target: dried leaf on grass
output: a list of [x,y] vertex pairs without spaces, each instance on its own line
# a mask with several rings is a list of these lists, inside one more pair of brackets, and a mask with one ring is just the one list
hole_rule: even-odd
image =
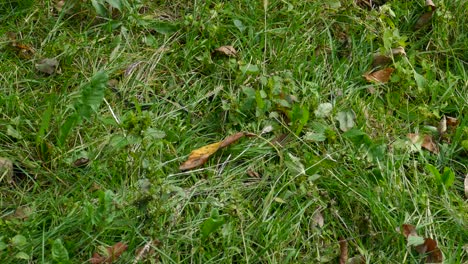
[[430,238],[424,238],[418,235],[416,231],[416,226],[408,224],[403,224],[401,228],[397,228],[397,231],[401,233],[407,240],[409,246],[413,246],[418,253],[423,254],[427,254],[425,259],[425,263],[443,263],[443,256],[441,250],[437,247],[437,243],[434,239]]
[[88,165],[90,161],[88,158],[87,158],[81,157],[83,158],[79,158],[73,162],[73,166],[76,167],[84,167]]
[[182,171],[190,170],[200,166],[204,164],[209,158],[213,154],[220,149],[230,145],[246,135],[248,136],[251,135],[244,132],[239,132],[232,135],[219,142],[204,146],[191,152],[188,158],[185,162],[180,165],[179,169]]
[[324,218],[322,214],[318,209],[314,214],[313,217],[313,222],[312,222],[314,227],[317,226],[321,228],[324,226]]
[[226,46],[222,46],[218,48],[217,48],[214,50],[220,54],[225,55],[229,57],[235,57],[237,56],[237,52],[235,48],[233,46],[227,45]]
[[406,136],[409,138],[412,143],[417,145],[420,144],[422,148],[423,148],[435,154],[439,154],[439,148],[432,136],[428,135],[420,135],[417,133],[410,133]]
[[427,12],[421,15],[421,16],[417,21],[414,26],[414,30],[418,30],[423,28],[429,24],[432,18],[434,13],[435,13],[436,7],[432,0],[426,0],[425,6],[427,7],[425,8],[429,7],[430,11]]
[[379,70],[372,72],[367,73],[362,76],[369,82],[374,83],[387,83],[390,79],[392,72],[393,74],[394,69],[392,68],[384,68],[386,69]]
[[400,46],[391,50],[390,52],[384,53],[378,52],[373,54],[373,61],[372,66],[373,68],[386,65],[392,62],[392,56],[406,56],[406,53],[403,47]]
[[348,259],[348,245],[347,241],[343,238],[340,238],[339,242],[340,248],[340,254],[339,263],[342,264],[346,264]]
[[119,242],[114,245],[110,247],[105,248],[104,252],[102,253],[105,255],[100,255],[99,253],[95,252],[89,262],[93,264],[112,263],[117,260],[120,256],[128,247],[127,245],[121,242]]
[[154,247],[161,245],[161,242],[158,240],[149,240],[144,246],[137,249],[136,248],[135,254],[136,256],[134,261],[133,262],[134,264],[138,263],[142,261],[146,263],[145,260],[154,259],[156,254]]
[[42,60],[37,64],[35,65],[36,69],[40,72],[50,75],[56,72],[57,68],[58,68],[59,64],[58,60],[54,58],[50,59],[51,58],[46,58]]
[[16,49],[17,55],[21,58],[26,59],[31,59],[35,52],[34,49],[27,45],[22,43],[17,42],[17,40],[16,33],[12,32],[8,32],[7,35],[10,41],[12,47]]
[[465,198],[468,199],[468,173],[465,177],[464,184],[464,186]]

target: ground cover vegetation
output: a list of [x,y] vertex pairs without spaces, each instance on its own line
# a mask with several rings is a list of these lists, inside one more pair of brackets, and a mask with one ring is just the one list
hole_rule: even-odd
[[94,0],[57,1],[8,0],[0,2],[0,263],[441,263],[467,263],[468,240],[467,223],[468,103],[468,1],[424,0],[394,1],[314,1],[284,0],[194,1]]

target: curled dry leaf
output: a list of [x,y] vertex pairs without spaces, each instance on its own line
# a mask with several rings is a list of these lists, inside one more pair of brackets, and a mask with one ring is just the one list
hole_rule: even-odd
[[184,163],[180,165],[179,169],[182,171],[190,170],[200,166],[204,164],[208,159],[212,155],[218,150],[232,144],[241,138],[247,135],[245,132],[239,132],[226,138],[222,141],[208,145],[192,151],[187,159]]
[[225,56],[231,57],[235,57],[237,56],[237,52],[235,48],[233,46],[227,45],[226,46],[222,46],[214,50],[220,54],[227,55]]
[[446,116],[446,120],[447,126],[454,128],[458,127],[459,123],[459,120],[457,118]]
[[12,47],[16,49],[17,54],[20,58],[27,59],[31,58],[34,54],[35,53],[34,49],[25,44],[19,43],[17,41],[16,33],[12,32],[8,32],[7,35],[10,41]]
[[84,167],[89,164],[90,160],[87,158],[82,158],[84,157],[80,158],[74,161],[73,164],[74,167]]
[[403,47],[399,46],[399,47],[392,49],[391,51],[384,54],[380,52],[374,53],[372,67],[384,66],[392,62],[392,60],[391,56],[397,56],[401,55],[402,56],[406,56],[406,53]]
[[96,252],[93,255],[89,262],[93,264],[112,263],[117,260],[120,256],[128,247],[127,245],[121,242],[119,242],[114,245],[105,249],[105,255],[103,256]]
[[317,226],[321,228],[324,226],[324,218],[322,214],[318,209],[314,214],[313,217],[313,225],[314,227]]
[[390,79],[390,77],[394,70],[393,68],[386,68],[381,70],[380,70],[364,74],[363,76],[368,82],[379,83],[387,83]]
[[413,144],[421,144],[421,147],[435,154],[439,154],[439,148],[435,141],[434,141],[432,136],[428,135],[422,135],[422,136],[417,133],[409,133],[407,136]]
[[468,173],[465,177],[464,184],[464,186],[465,198],[468,199]]
[[447,130],[447,121],[445,116],[444,115],[439,123],[438,127],[437,129],[440,134],[444,134]]
[[346,264],[348,259],[348,245],[347,241],[343,238],[340,238],[339,242],[340,248],[340,254],[339,263],[342,264]]

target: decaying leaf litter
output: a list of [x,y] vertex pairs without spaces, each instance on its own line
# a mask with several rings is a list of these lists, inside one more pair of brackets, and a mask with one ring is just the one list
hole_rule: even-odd
[[[232,149],[227,147],[247,139],[242,138],[251,136],[257,139],[248,139],[253,150],[263,141],[275,147],[267,150],[262,150],[263,155],[272,157],[263,162],[264,167],[257,165],[253,159],[244,173],[236,173],[235,178],[241,181],[244,176],[252,177],[258,179],[262,182],[271,180],[274,171],[279,172],[281,166],[269,171],[268,166],[275,165],[275,155],[282,156],[285,152],[287,172],[294,174],[294,178],[287,181],[298,186],[279,187],[279,190],[272,190],[271,197],[259,195],[256,200],[261,201],[270,199],[275,203],[269,203],[279,207],[275,209],[280,211],[289,206],[294,206],[295,200],[302,191],[307,194],[307,198],[311,200],[318,185],[322,196],[327,197],[327,192],[331,192],[330,185],[323,185],[326,181],[323,175],[328,171],[336,173],[339,167],[347,166],[365,157],[369,171],[365,171],[379,180],[377,170],[372,161],[379,161],[391,151],[398,151],[397,148],[385,148],[385,144],[378,142],[373,133],[363,126],[361,109],[355,104],[343,105],[343,91],[332,92],[330,96],[325,96],[318,102],[309,105],[292,91],[286,96],[294,96],[295,100],[285,100],[285,93],[276,91],[277,87],[291,85],[291,80],[281,73],[270,73],[275,77],[263,76],[262,71],[266,72],[267,58],[262,59],[244,61],[252,48],[247,45],[241,46],[242,53],[238,52],[235,47],[240,47],[239,42],[231,42],[225,39],[211,44],[203,48],[206,52],[196,58],[199,63],[222,63],[222,67],[238,67],[241,76],[247,77],[241,83],[253,90],[253,104],[256,108],[254,118],[275,123],[274,134],[267,136],[263,134],[273,131],[271,129],[258,135],[244,132],[235,133],[220,141],[197,148],[193,146],[202,145],[198,141],[204,133],[212,134],[209,129],[199,131],[195,134],[191,134],[184,150],[174,153],[174,145],[171,150],[173,155],[180,157],[190,152],[188,158],[179,166],[179,170],[188,171],[204,166],[213,155],[218,155],[220,149],[225,149],[224,154],[228,154]],[[151,158],[142,158],[140,167],[138,153],[145,148],[149,148],[148,138],[152,138],[154,145],[173,142],[181,143],[174,136],[166,132],[157,137],[148,137],[155,128],[149,127],[144,118],[140,118],[146,110],[142,110],[139,100],[145,97],[137,93],[133,105],[135,114],[124,116],[116,102],[111,101],[104,87],[110,78],[115,81],[115,89],[125,89],[132,79],[150,75],[143,71],[156,69],[151,64],[138,59],[132,59],[133,63],[126,63],[125,73],[116,76],[98,75],[92,78],[91,86],[80,85],[81,89],[85,90],[77,100],[68,106],[67,111],[73,114],[59,120],[62,127],[57,129],[60,133],[59,141],[56,146],[53,139],[49,138],[53,133],[53,129],[49,131],[50,124],[45,122],[41,126],[46,130],[36,139],[37,149],[44,165],[59,159],[53,156],[66,151],[61,150],[72,144],[79,144],[86,145],[87,137],[87,130],[81,128],[95,122],[104,122],[102,118],[106,111],[112,114],[110,120],[105,120],[106,124],[114,122],[121,126],[109,130],[112,139],[118,138],[122,144],[117,144],[115,140],[103,141],[123,152],[129,149],[131,154],[125,157],[125,164],[132,164],[139,169],[134,171],[144,172],[161,168],[151,163]],[[407,123],[411,128],[408,133],[401,133],[394,138],[408,144],[400,144],[400,148],[413,154],[415,150],[428,159],[437,159],[446,153],[451,146],[459,146],[458,139],[461,131],[458,127],[459,122],[463,124],[463,115],[452,112],[442,112],[458,117],[450,117],[435,111],[428,114],[422,131],[414,119]],[[412,48],[408,49],[406,45],[399,46],[394,43],[391,48],[386,48],[370,54],[368,58],[372,65],[366,70],[354,76],[360,76],[364,72],[364,80],[371,84],[365,85],[381,88],[384,94],[393,92],[405,73],[399,61],[414,61]],[[163,233],[178,230],[173,224],[167,224],[156,237],[147,236],[145,244],[141,240],[136,243],[121,242],[114,244],[115,239],[101,239],[106,241],[94,245],[95,251],[87,255],[90,263],[113,263],[123,257],[126,261],[131,258],[134,264],[149,257],[166,258],[154,252],[156,247],[164,252],[168,244],[151,242],[163,237]],[[199,247],[206,247],[229,234],[229,228],[236,224],[230,216],[243,216],[239,219],[250,218],[251,226],[255,227],[256,221],[251,210],[245,215],[242,210],[243,203],[237,200],[235,208],[230,211],[225,208],[231,204],[221,197],[209,196],[207,212],[212,212],[210,216],[202,221],[198,219],[201,224],[198,230],[205,244]],[[38,78],[60,78],[67,75],[70,69],[66,59],[60,58],[60,53],[52,54],[43,52],[37,43],[27,41],[28,45],[22,44],[24,36],[19,34],[16,38],[11,37],[11,43],[10,47],[19,59],[34,61],[30,65]],[[333,237],[324,237],[332,242],[335,252],[327,254],[342,263],[365,263],[366,259],[372,262],[372,254],[364,256],[356,253],[357,243],[352,242],[361,236],[372,237],[369,232],[356,236],[351,233],[339,236],[333,232]],[[122,204],[106,191],[110,187],[104,182],[98,184],[93,181],[93,186],[100,186],[92,191],[96,197],[94,202],[83,207],[90,213],[95,207],[107,212],[107,216],[100,216],[89,221],[96,228],[102,228],[106,225],[113,226],[114,214],[111,204],[118,205],[114,210],[121,211]],[[438,244],[435,239],[427,237],[420,237],[413,231],[403,236],[408,239],[408,245],[414,247],[415,251],[422,255],[421,259],[428,263],[437,263],[442,261],[443,255],[438,246],[442,244],[441,249],[447,250],[447,240],[441,239]],[[82,153],[74,153],[73,157],[66,160],[67,170],[80,175],[77,179],[97,168],[107,167],[102,165],[106,160],[106,148],[100,149],[97,155],[87,155],[88,149],[81,147]],[[345,217],[340,216],[342,208],[329,210],[334,204],[344,202],[338,198],[333,198],[325,208],[307,216],[299,216],[311,220],[315,232],[321,229],[327,231],[335,223],[329,215],[332,211],[340,219],[349,220]],[[190,197],[192,191],[199,183],[202,187],[206,177],[210,179],[210,174],[203,170],[198,170],[189,173],[197,182],[191,187],[168,184],[160,189],[161,197],[169,196],[176,200],[182,197]],[[443,180],[444,175],[450,175],[450,181],[442,181],[442,187],[437,189],[440,195],[446,192],[451,194],[463,184],[466,197],[467,179],[463,183],[458,170],[456,181],[454,171],[449,167],[433,168],[429,172]],[[117,18],[125,8],[125,5],[120,5],[121,1],[94,1],[93,5],[99,15],[103,17],[109,15]],[[436,16],[436,5],[431,1],[426,1],[426,9],[415,22],[413,29],[419,32],[431,29],[430,24]],[[16,258],[28,259],[29,255],[25,251],[21,251],[19,246],[28,243],[25,236],[16,236],[7,241],[2,237],[0,242],[7,245],[9,254],[17,250]],[[54,261],[67,261],[70,257],[67,251],[72,252],[69,244],[64,244],[58,240],[52,240],[53,244],[52,249],[52,257]],[[34,221],[34,214],[30,214],[37,208],[26,206],[19,206],[7,221]],[[225,119],[222,124],[229,127],[228,131],[245,131],[243,127],[231,127],[231,120],[225,118],[234,116],[228,108],[235,106],[226,95],[222,99]],[[426,81],[428,75],[420,67],[411,68],[418,88],[431,84]],[[348,153],[344,154],[339,151],[324,152],[325,148],[335,145],[343,144],[343,151],[350,151],[345,144],[346,139],[352,141],[356,148],[351,151],[352,155]],[[379,1],[357,1],[359,5],[367,10],[385,10],[386,6]],[[0,170],[3,182],[12,183],[11,178],[15,178],[15,173],[5,161]],[[246,20],[237,18],[232,20],[235,27],[242,33],[251,34],[252,28]],[[179,215],[185,213],[183,208],[191,208],[190,203],[183,201],[181,205],[170,209],[176,211],[176,216],[172,219],[173,223],[180,221]],[[348,180],[345,174],[335,179],[356,194],[361,195]],[[263,1],[266,22],[271,16],[276,9],[272,8],[272,1]],[[155,186],[159,186],[157,181],[153,181],[154,174],[147,177],[149,187],[145,187],[145,195],[154,192]],[[336,36],[341,36],[339,42],[348,49],[352,47],[348,42],[351,36],[344,30]],[[160,23],[155,31],[161,34],[171,34],[171,25]],[[328,5],[330,12],[335,12],[343,8],[345,4],[337,1]],[[56,7],[56,11],[70,14],[70,9],[62,9],[67,6],[63,1],[59,1]],[[153,197],[138,197],[142,202],[135,203],[143,208],[155,198]],[[282,34],[280,29],[276,31],[268,31],[265,24],[264,37],[268,39],[276,34]],[[202,113],[191,113],[187,111],[191,115],[186,118],[198,122],[197,117],[207,117]],[[276,50],[267,48],[270,44],[265,39],[264,56],[270,52],[274,54]],[[280,144],[275,144],[276,138],[289,137],[288,143]],[[354,222],[345,223],[347,229],[359,226],[359,219]],[[252,237],[260,237],[254,230],[244,230],[245,226],[241,224],[240,231],[258,235]],[[219,26],[211,28],[207,24],[199,27],[203,30],[206,25],[212,31],[210,36],[216,38],[214,33]],[[191,72],[202,69],[204,75],[214,70],[209,67],[201,67]],[[324,47],[331,52],[314,54],[318,56],[331,56],[333,48]],[[173,101],[173,105],[181,106],[179,99],[168,97],[167,101]],[[125,252],[129,245],[139,244],[143,246],[136,250],[130,246],[131,251]],[[175,166],[167,161],[167,172],[171,173]],[[305,227],[293,231],[297,234],[310,231]],[[310,109],[310,117],[297,109]],[[311,152],[292,150],[292,148],[303,149],[313,149]],[[239,114],[250,106],[246,103],[241,110],[236,110]],[[209,248],[200,251],[196,248],[190,252],[208,252]],[[151,44],[149,35],[145,40],[146,46]],[[414,88],[410,79],[408,85],[408,91]],[[287,174],[282,173],[274,186]],[[217,13],[213,11],[211,19],[216,20]],[[381,180],[389,176],[383,170]],[[265,208],[261,214],[268,215],[269,209]],[[305,213],[307,209],[299,209],[295,212]],[[438,233],[431,233],[431,237],[440,237]],[[15,130],[10,129],[9,135],[13,137]],[[200,193],[193,191],[194,197],[199,197]],[[251,197],[252,192],[242,194],[247,197]],[[226,42],[236,44],[230,45],[218,45]],[[161,155],[161,160],[170,160],[165,156]],[[253,207],[262,208],[261,202]],[[294,6],[290,5],[287,10],[292,11]],[[215,103],[220,98],[210,98]],[[118,53],[120,48],[115,48],[113,52]],[[167,73],[167,68],[158,74]],[[301,147],[297,147],[296,139],[300,143]],[[320,169],[322,162],[326,169]],[[230,72],[230,78],[236,77]],[[48,105],[54,105],[52,99]],[[243,166],[237,162],[234,166]],[[86,157],[93,157],[92,162]],[[198,82],[190,82],[191,86]],[[278,163],[282,165],[282,157]],[[363,174],[356,171],[357,176]],[[210,210],[210,206],[218,207]],[[278,247],[281,248],[281,243],[277,243]],[[186,57],[191,52],[185,52]],[[144,27],[149,24],[141,23]],[[52,165],[49,169],[57,168]],[[244,258],[250,257],[245,253]],[[188,172],[180,175],[189,175]],[[144,13],[145,9],[138,11]],[[100,218],[104,220],[99,224]],[[142,89],[146,89],[145,83]],[[106,104],[100,104],[104,100]],[[258,245],[262,241],[256,241]],[[360,152],[364,153],[361,158]],[[335,230],[340,229],[334,226]],[[184,109],[193,109],[189,107]],[[50,119],[55,122],[54,118]]]

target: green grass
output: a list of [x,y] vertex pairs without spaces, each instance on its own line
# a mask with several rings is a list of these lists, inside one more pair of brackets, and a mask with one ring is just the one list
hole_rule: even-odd
[[[0,157],[13,161],[15,171],[10,177],[0,174],[0,263],[85,263],[96,252],[121,241],[129,247],[114,263],[136,263],[138,248],[151,244],[155,254],[138,263],[337,263],[339,258],[339,237],[348,240],[349,256],[363,255],[368,263],[419,263],[424,260],[395,229],[405,223],[416,225],[421,236],[434,238],[444,254],[446,263],[468,263],[468,213],[463,183],[468,170],[468,34],[467,1],[436,1],[437,10],[428,27],[414,32],[413,25],[424,11],[423,1],[389,1],[383,9],[365,10],[347,0],[328,5],[318,1],[155,1],[133,1],[105,17],[98,16],[90,1],[68,1],[60,13],[54,1],[11,1],[0,4]],[[194,149],[216,142],[239,131],[255,132],[258,137],[247,137],[213,155],[205,165],[192,171],[180,172],[179,166]],[[390,66],[396,70],[387,84],[368,84],[361,75],[371,70],[372,54],[404,45],[407,56],[395,57]],[[408,133],[432,134],[440,149],[438,154],[413,146],[406,137]],[[42,58],[56,58],[60,63],[57,72],[49,76],[34,68]],[[427,169],[427,164],[434,165],[441,173],[447,167],[455,174],[454,182],[445,186]],[[443,115],[457,118],[459,123],[440,138],[436,129]],[[340,112],[354,113],[354,128],[343,133],[336,118]],[[230,58],[214,53],[222,45],[234,45],[239,55]],[[322,103],[331,103],[333,107],[328,116],[321,117],[315,112]],[[9,32],[16,34],[16,42],[35,50],[29,53],[15,46]],[[72,165],[79,158],[89,158],[89,164],[80,168]],[[272,125],[273,132],[261,134],[263,128]],[[320,226],[314,218],[323,215],[324,225]],[[282,144],[276,142],[282,135],[287,137]]]

